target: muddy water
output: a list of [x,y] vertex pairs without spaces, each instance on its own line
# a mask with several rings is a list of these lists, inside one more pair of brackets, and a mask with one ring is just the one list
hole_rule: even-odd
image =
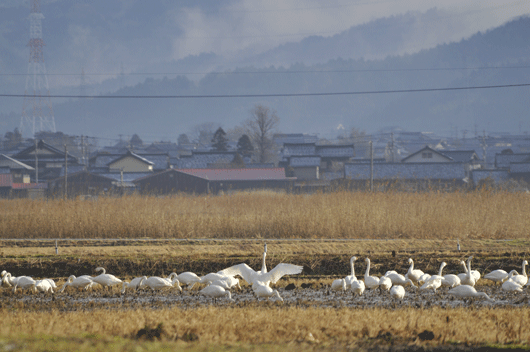
[[115,309],[122,310],[143,308],[160,309],[174,307],[189,309],[210,305],[227,306],[254,306],[274,304],[283,307],[297,306],[304,307],[341,308],[345,307],[358,308],[372,308],[377,307],[393,309],[401,307],[426,308],[437,306],[444,308],[461,307],[511,307],[528,306],[530,295],[527,291],[515,294],[502,291],[500,287],[476,285],[477,291],[487,293],[495,302],[491,302],[481,298],[473,299],[463,299],[450,296],[445,288],[440,289],[435,293],[431,291],[421,291],[407,286],[405,298],[401,301],[395,299],[386,292],[381,292],[377,289],[373,290],[366,290],[362,296],[354,296],[351,291],[339,292],[333,292],[327,287],[286,290],[282,288],[277,289],[284,301],[282,302],[262,298],[258,300],[253,294],[250,288],[244,288],[240,291],[236,289],[232,291],[232,302],[225,298],[220,298],[215,301],[200,294],[197,289],[189,291],[185,289],[181,293],[176,290],[157,291],[143,290],[121,294],[116,290],[110,293],[104,290],[82,291],[72,290],[54,294],[35,294],[20,292],[14,293],[6,289],[2,290],[1,295],[0,306],[6,308],[12,307],[17,309],[38,310],[58,309],[62,311],[71,311],[101,309]]

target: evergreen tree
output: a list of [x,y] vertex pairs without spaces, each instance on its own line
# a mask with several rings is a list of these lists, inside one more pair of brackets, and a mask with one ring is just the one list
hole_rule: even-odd
[[211,139],[212,145],[212,147],[217,151],[227,151],[228,147],[227,145],[228,139],[226,138],[226,134],[224,130],[220,127],[219,127],[214,134],[212,140]]
[[254,147],[251,142],[250,138],[245,134],[243,134],[239,139],[237,145],[237,151],[242,155],[250,155],[254,151]]
[[233,160],[231,164],[233,168],[245,168],[245,163],[242,157],[239,153],[236,153]]

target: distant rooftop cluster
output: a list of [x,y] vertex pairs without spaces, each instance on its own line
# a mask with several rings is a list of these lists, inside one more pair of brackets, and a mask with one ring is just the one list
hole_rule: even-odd
[[235,143],[228,143],[228,150],[218,151],[212,146],[190,143],[157,142],[146,145],[142,143],[121,142],[101,148],[74,140],[62,135],[69,143],[62,146],[54,139],[24,140],[15,145],[3,143],[0,153],[0,197],[24,197],[93,195],[137,192],[155,194],[186,192],[191,193],[223,193],[241,190],[269,188],[290,192],[311,192],[317,190],[329,190],[341,187],[348,189],[366,189],[369,185],[380,190],[393,185],[410,190],[434,189],[450,190],[488,185],[516,184],[518,189],[527,191],[530,180],[530,136],[505,134],[482,136],[464,139],[438,137],[432,133],[416,132],[397,132],[325,140],[309,134],[274,134],[274,151],[269,162],[257,163],[253,152],[241,152]]

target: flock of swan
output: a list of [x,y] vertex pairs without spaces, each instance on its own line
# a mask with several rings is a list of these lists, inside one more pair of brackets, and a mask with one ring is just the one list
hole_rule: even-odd
[[[298,265],[281,263],[271,270],[267,272],[266,261],[267,248],[265,244],[261,271],[255,271],[244,263],[235,265],[215,273],[210,273],[200,277],[193,272],[173,273],[166,278],[154,276],[150,277],[144,276],[135,278],[129,282],[121,280],[115,276],[107,273],[104,268],[99,267],[94,270],[102,273],[97,276],[70,276],[59,290],[54,281],[50,279],[35,280],[27,276],[14,277],[4,270],[1,274],[2,287],[11,287],[14,293],[17,289],[48,293],[62,292],[68,287],[87,290],[97,285],[107,288],[117,285],[122,285],[122,294],[129,290],[137,290],[143,287],[147,287],[153,290],[170,289],[182,290],[181,285],[185,285],[189,291],[197,283],[207,285],[199,293],[216,301],[219,298],[226,297],[229,301],[233,301],[230,290],[235,287],[240,288],[238,276],[251,286],[254,294],[258,299],[263,298],[283,300],[278,291],[270,287],[284,276],[300,274],[304,268]],[[377,290],[381,293],[387,292],[396,299],[403,300],[406,293],[404,286],[410,286],[411,288],[436,292],[441,287],[447,287],[449,295],[464,298],[481,297],[493,301],[485,292],[477,292],[474,287],[481,276],[479,272],[471,269],[472,255],[467,259],[467,263],[461,261],[465,271],[459,275],[449,274],[443,275],[443,269],[447,264],[443,261],[437,274],[429,275],[414,267],[413,258],[408,258],[409,269],[404,275],[394,271],[387,271],[382,277],[370,276],[370,258],[365,258],[366,268],[363,280],[356,277],[354,265],[357,259],[354,255],[350,260],[351,274],[342,279],[333,280],[330,288],[333,292],[352,290],[354,295],[361,296],[366,289]],[[525,268],[528,263],[525,259],[522,264],[522,275],[515,270],[509,272],[499,269],[484,275],[484,279],[488,279],[501,285],[502,290],[512,292],[522,292],[524,286],[530,286]]]

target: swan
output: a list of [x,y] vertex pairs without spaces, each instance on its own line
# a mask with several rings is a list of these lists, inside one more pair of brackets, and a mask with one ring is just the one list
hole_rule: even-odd
[[[460,261],[460,263],[464,268],[465,273],[461,273],[457,275],[460,279],[462,281],[464,280],[468,271],[468,267],[467,267],[465,262],[464,261]],[[471,272],[475,280],[475,284],[479,280],[481,275],[480,274],[477,270],[471,270]]]
[[256,272],[246,264],[242,263],[243,264],[238,264],[221,271],[225,276],[232,276],[240,275],[247,283],[252,285],[256,283],[260,283],[268,286],[272,283],[276,283],[281,278],[286,275],[291,275],[300,274],[304,268],[298,265],[281,263],[271,270],[265,273],[260,271]]
[[236,287],[240,290],[242,289],[241,288],[239,284],[239,279],[236,278],[231,276],[227,276],[220,279],[211,282],[210,284],[213,285],[217,285],[225,288],[226,289],[230,289],[234,287]]
[[385,274],[386,278],[387,277],[391,279],[393,285],[401,285],[403,286],[409,284],[413,287],[416,287],[412,281],[412,280],[404,277],[406,276],[400,274],[395,271],[387,271]]
[[379,286],[381,290],[385,290],[388,291],[390,290],[392,286],[392,282],[390,278],[385,276],[382,276],[379,280]]
[[451,274],[447,274],[443,276],[442,285],[443,286],[453,288],[460,285],[461,284],[461,280],[460,279],[457,275]]
[[122,283],[122,280],[121,280],[110,274],[106,274],[106,270],[102,267],[99,267],[95,269],[96,272],[101,271],[103,273],[93,278],[92,281],[97,283],[105,287],[110,287],[114,285]]
[[73,275],[71,275],[62,287],[59,292],[63,292],[67,286],[70,286],[78,288],[82,288],[86,290],[88,290],[88,288],[92,286],[93,282],[92,280],[86,277],[77,277],[77,278]]
[[351,275],[345,277],[347,287],[350,287],[353,282],[358,280],[357,279],[355,275],[354,264],[354,263],[357,259],[356,256],[352,256],[350,259],[350,263]]
[[528,263],[527,260],[523,260],[522,265],[522,274],[517,275],[513,275],[511,278],[511,280],[521,285],[522,286],[526,285],[528,282],[528,277],[526,273],[525,266],[529,264]]
[[443,269],[447,264],[446,262],[442,262],[440,266],[438,274],[437,274],[430,276],[431,277],[424,282],[426,282],[432,280],[439,279],[443,279],[443,274],[442,276]]
[[408,262],[410,265],[410,266],[406,275],[404,276],[417,284],[420,277],[420,276],[424,274],[423,271],[422,271],[418,269],[414,269],[414,262],[411,257],[410,259],[409,257]]
[[421,275],[418,279],[418,284],[423,284],[428,281],[431,277],[431,275],[427,273],[425,273]]
[[262,284],[258,282],[259,283],[254,283],[252,286],[254,293],[258,299],[262,297],[269,298],[275,297],[281,301],[283,302],[283,299],[279,294],[277,290],[271,288],[267,285]]
[[351,290],[357,295],[360,296],[364,293],[365,287],[365,285],[363,281],[359,280],[352,282],[351,286]]
[[7,287],[11,287],[16,285],[19,279],[26,277],[28,276],[26,276],[12,277],[11,273],[3,271],[5,272],[5,273],[2,278],[2,286]]
[[143,285],[143,281],[147,279],[146,275],[141,277],[137,277],[132,280],[129,282],[123,281],[123,287],[121,292],[122,294],[125,293],[127,288],[128,288],[132,289],[136,291],[138,289]]
[[34,280],[30,277],[26,276],[21,276],[23,277],[19,277],[15,284],[15,286],[13,288],[13,292],[16,292],[16,289],[19,288],[23,290],[30,289],[32,289],[35,285],[36,281]]
[[231,298],[231,294],[229,290],[227,290],[220,286],[214,285],[209,285],[201,290],[200,293],[211,298],[216,302],[217,298],[227,296],[229,301],[235,301]]
[[426,281],[420,288],[420,290],[422,290],[433,289],[434,293],[440,286],[441,288],[443,277],[435,277],[434,279]]
[[53,289],[57,289],[56,282],[55,284],[54,280],[47,278],[46,278],[42,280],[48,281],[48,282]]
[[462,276],[458,275],[461,281],[461,285],[475,286],[477,280],[476,279],[471,270],[471,261],[473,257],[474,256],[470,256],[467,261],[467,268],[465,276],[461,277]]
[[173,281],[168,280],[167,278],[163,278],[154,276],[155,277],[150,277],[146,279],[143,281],[143,285],[149,287],[153,290],[157,290],[167,288],[174,288],[175,283],[177,288],[182,293],[182,289],[177,278],[173,278]]
[[370,266],[370,259],[366,257],[365,262],[367,263],[366,272],[365,270],[364,280],[365,286],[371,289],[378,287],[380,279],[374,276],[370,276],[369,274]]
[[49,292],[54,293],[53,287],[48,279],[44,279],[40,280],[37,280],[34,285],[34,292],[40,292],[47,293]]
[[393,297],[402,301],[403,299],[405,294],[405,290],[403,286],[400,285],[396,285],[391,288],[390,293]]
[[464,298],[479,297],[483,297],[490,301],[495,301],[489,297],[486,293],[482,292],[477,292],[474,287],[467,285],[461,285],[456,287],[449,290],[448,293],[449,294],[457,297]]
[[517,292],[523,292],[523,286],[516,282],[511,279],[507,279],[502,285],[502,289],[506,291]]
[[509,274],[504,270],[500,269],[497,269],[485,275],[484,276],[485,279],[488,279],[495,282],[495,284],[500,283],[502,284],[508,277]]
[[201,281],[201,279],[199,276],[192,272],[183,272],[177,276],[177,278],[181,284],[186,285],[189,291],[190,290],[191,290],[195,284]]
[[344,279],[338,279],[333,281],[331,286],[331,290],[336,291],[345,291],[347,286],[346,285],[346,280]]

